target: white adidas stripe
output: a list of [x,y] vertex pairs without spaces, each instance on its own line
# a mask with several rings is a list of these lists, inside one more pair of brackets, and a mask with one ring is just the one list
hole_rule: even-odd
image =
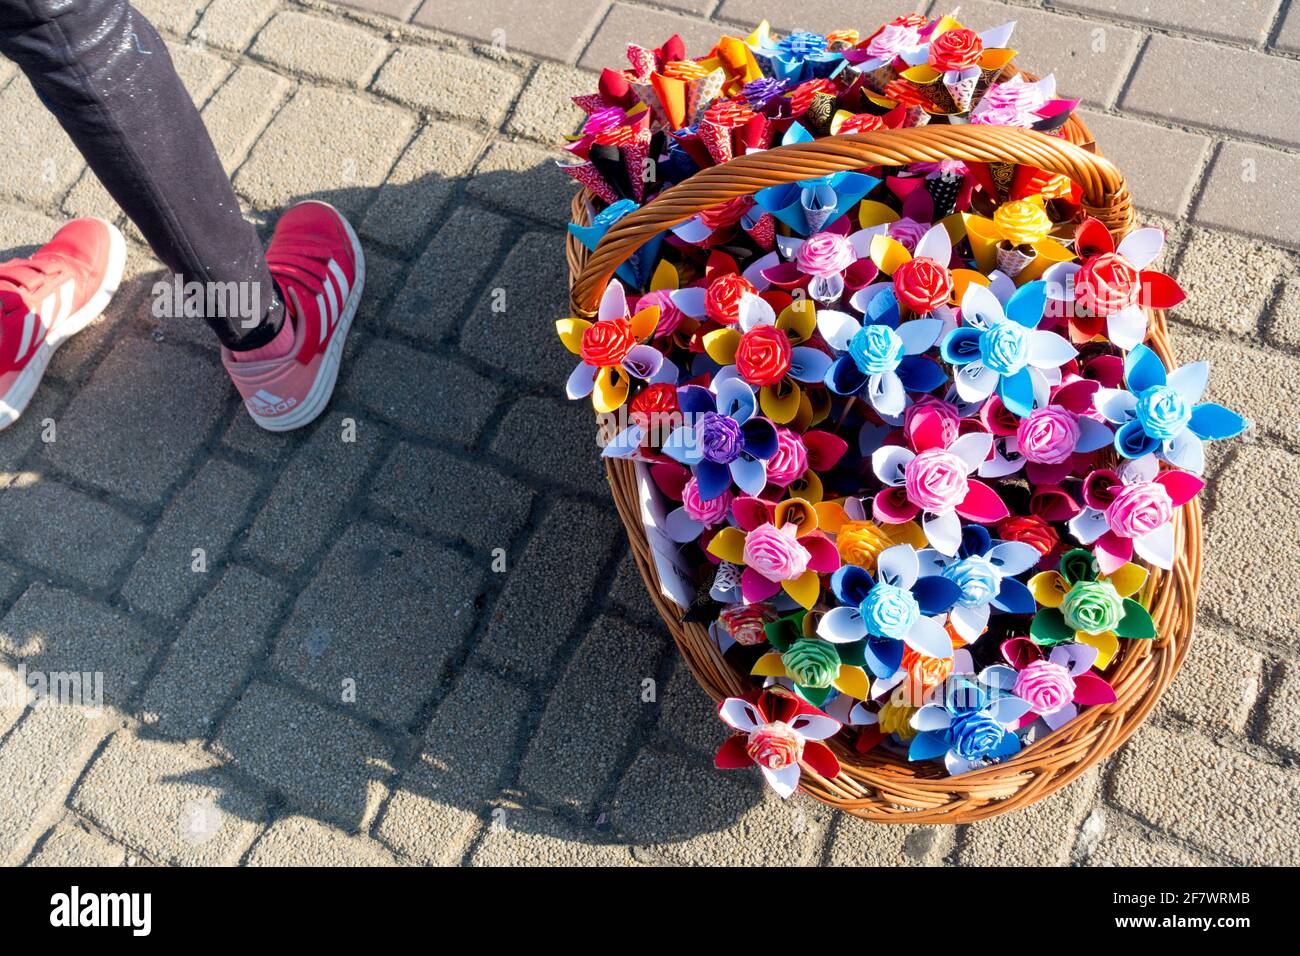
[[335,260],[331,258],[327,265],[328,270],[334,277],[339,289],[340,298],[340,302],[347,302],[350,290],[349,284],[343,272]]
[[26,314],[23,327],[22,337],[16,353],[16,359],[20,360],[25,356],[32,341],[34,328],[36,321],[36,314],[28,310]]
[[323,343],[331,323],[323,296],[319,292],[316,296],[316,302],[318,310],[318,314],[321,316],[319,341]]

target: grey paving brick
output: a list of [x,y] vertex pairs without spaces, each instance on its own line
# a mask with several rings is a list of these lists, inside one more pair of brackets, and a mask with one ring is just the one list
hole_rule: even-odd
[[974,823],[967,828],[958,858],[961,865],[994,866],[1058,866],[1067,863],[1079,828],[1090,807],[1096,802],[1097,772],[1089,771],[1054,794],[1021,810]]
[[[1122,100],[1125,109],[1178,122],[1211,127],[1292,146],[1300,143],[1300,125],[1296,122],[1289,98],[1278,91],[1293,89],[1300,83],[1300,61],[1185,39],[1157,35],[1150,38]],[[1222,97],[1223,81],[1232,76],[1233,96]]]
[[363,837],[352,836],[309,817],[295,815],[277,820],[258,840],[247,857],[246,864],[250,866],[299,866],[370,867],[395,865],[392,857],[373,841]]
[[103,186],[91,170],[87,167],[64,197],[59,208],[71,218],[98,217],[116,223],[124,215],[120,207]]
[[886,825],[866,821],[847,813],[835,814],[834,826],[828,850],[828,861],[831,865],[860,867],[866,865],[905,866],[932,866],[943,862],[955,842],[955,828],[938,826]]
[[658,692],[659,715],[657,727],[660,732],[676,742],[692,747],[711,758],[728,734],[727,728],[718,718],[717,705],[700,686],[690,672],[684,661],[678,658],[671,678]]
[[[118,342],[59,418],[57,441],[44,445],[44,459],[91,485],[148,504],[155,504],[166,490],[176,484],[207,438],[225,406],[231,387],[222,369],[173,346],[127,337]],[[176,403],[179,395],[186,396],[182,404]]]
[[550,696],[522,765],[519,780],[521,786],[553,803],[590,811],[621,761],[630,736],[653,711],[654,705],[642,699],[644,681],[655,677],[664,648],[658,635],[604,616],[593,623]]
[[[403,443],[396,448],[370,486],[370,501],[401,520],[440,537],[464,539],[482,553],[486,568],[492,549],[511,547],[527,518],[534,494],[527,486],[475,462],[451,456],[442,450],[422,448]],[[491,489],[490,498],[475,494],[473,489]]]
[[[1244,632],[1282,642],[1294,648],[1300,645],[1300,621],[1293,593],[1269,583],[1293,580],[1300,571],[1300,559],[1291,543],[1300,531],[1300,458],[1274,448],[1243,446],[1218,479],[1215,488],[1216,505],[1207,525],[1205,541],[1206,566],[1200,595],[1205,607]],[[1261,515],[1269,515],[1270,533],[1261,536],[1259,522]],[[1254,387],[1267,390],[1269,385],[1257,381]]]
[[1090,111],[1080,111],[1092,131],[1103,154],[1117,165],[1129,183],[1136,204],[1141,208],[1176,218],[1182,215],[1199,177],[1202,162],[1209,140],[1204,136]]
[[492,451],[514,462],[524,470],[558,482],[581,494],[594,496],[601,502],[608,500],[607,481],[596,443],[595,419],[590,403],[529,397],[516,402],[505,415],[492,445]]
[[549,385],[567,380],[577,359],[558,342],[554,321],[572,314],[568,298],[568,270],[562,237],[552,232],[528,232],[518,239],[498,271],[488,283],[476,307],[465,319],[459,336],[462,351],[517,376]]
[[9,732],[26,710],[29,701],[32,695],[32,686],[27,683],[27,672],[25,668],[20,670],[0,660],[0,740]]
[[246,414],[235,415],[221,442],[226,448],[267,461],[278,461],[283,459],[298,446],[303,437],[302,433],[273,433],[261,428]]
[[1209,171],[1202,195],[1192,214],[1197,222],[1263,237],[1269,241],[1300,248],[1300,195],[1295,187],[1300,175],[1300,158],[1293,154],[1250,144],[1226,142],[1220,149]]
[[0,261],[28,256],[52,237],[62,223],[43,214],[21,206],[4,203],[0,203],[0,235],[5,236],[0,242]]
[[229,63],[198,45],[189,43],[168,43],[167,48],[176,70],[192,100],[199,106],[205,103],[211,95],[229,74],[232,68]]
[[121,867],[126,865],[127,853],[126,848],[109,840],[70,813],[63,818],[43,840],[39,849],[26,864],[33,866]]
[[[284,468],[249,531],[245,546],[250,553],[285,570],[294,570],[323,547],[336,531],[381,445],[382,437],[374,425],[337,411],[326,414]],[[349,431],[345,423],[350,420],[355,422],[355,430]],[[349,433],[355,437],[353,441],[343,440]],[[327,474],[329,481],[320,480]]]
[[1276,296],[1270,306],[1270,320],[1268,324],[1268,336],[1274,343],[1293,351],[1300,349],[1300,277],[1293,277],[1283,288],[1280,294]]
[[579,504],[561,503],[546,515],[523,554],[508,553],[507,560],[510,576],[501,595],[493,608],[491,625],[474,652],[496,666],[501,666],[529,677],[542,677],[549,672],[552,659],[561,647],[566,645],[593,590],[603,586],[598,571],[620,527],[609,511]]
[[1300,441],[1300,420],[1288,413],[1286,404],[1274,401],[1274,396],[1287,393],[1300,375],[1300,360],[1271,349],[1235,342],[1178,329],[1173,336],[1174,349],[1180,363],[1193,360],[1207,360],[1211,362],[1210,386],[1206,394],[1209,399],[1226,404],[1252,420],[1259,431],[1295,443]]
[[1271,747],[1293,752],[1300,752],[1300,667],[1293,661],[1288,661],[1281,667],[1281,678],[1270,691],[1265,706],[1260,738]]
[[25,719],[9,734],[0,750],[0,779],[5,780],[5,799],[0,802],[0,865],[15,865],[26,857],[38,837],[62,815],[63,801],[96,745],[111,730],[111,720],[107,718],[90,719],[78,708],[47,704],[30,710]]
[[431,111],[442,116],[478,122],[494,128],[500,123],[522,84],[519,77],[480,58],[469,58],[445,51],[422,47],[398,47],[387,61],[372,84],[373,91],[416,109]]
[[1114,803],[1161,830],[1201,848],[1212,848],[1227,857],[1248,864],[1269,863],[1292,866],[1300,857],[1300,845],[1292,838],[1300,819],[1300,776],[1195,736],[1173,733],[1147,725],[1121,751],[1112,780]]
[[821,32],[850,28],[857,29],[863,37],[869,36],[878,26],[907,11],[909,5],[891,0],[821,0],[817,4],[789,5],[765,3],[760,0],[724,0],[716,14],[719,19],[730,21],[741,28],[728,31],[743,38],[763,19],[768,19],[774,29],[782,31],[805,30]]
[[59,426],[57,412],[64,402],[66,394],[62,388],[51,383],[44,383],[36,392],[23,415],[12,425],[0,433],[0,489],[8,487],[11,483],[30,480],[30,476],[25,477],[24,466],[40,442],[51,436],[57,440]]
[[1260,676],[1264,663],[1262,655],[1236,641],[1228,629],[1212,623],[1199,623],[1194,634],[1192,648],[1175,680],[1163,697],[1160,706],[1163,712],[1202,727],[1213,733],[1229,730],[1239,734],[1243,732],[1260,691]]
[[651,600],[645,584],[629,550],[619,562],[609,593],[609,601],[620,609],[638,619],[654,622],[659,620],[658,613]]
[[235,784],[209,755],[177,744],[141,740],[124,731],[117,734],[91,765],[73,793],[69,805],[115,839],[140,850],[154,860],[175,865],[232,865],[251,843],[266,812],[261,799]]
[[[6,173],[0,181],[0,195],[36,204],[53,204],[77,180],[85,166],[84,161],[55,118],[40,102],[25,77],[18,77],[0,92],[0,116],[22,117],[22,123],[14,126],[5,148]],[[22,235],[25,241],[43,245],[54,232],[50,230]]]
[[149,735],[171,739],[204,739],[209,736],[222,709],[243,684],[254,665],[261,658],[289,593],[284,587],[246,568],[235,566],[225,571],[214,588],[200,601],[148,687],[139,709]]
[[[1188,298],[1171,312],[1174,317],[1217,333],[1229,333],[1235,336],[1252,336],[1259,330],[1259,320],[1269,303],[1279,279],[1295,267],[1286,253],[1265,243],[1202,229],[1189,229],[1175,275]],[[1184,350],[1190,358],[1194,353]]]
[[502,392],[500,386],[445,358],[429,355],[400,344],[376,340],[368,346],[353,366],[344,385],[347,394],[364,406],[414,432],[431,437],[447,438],[462,444],[470,445],[495,414],[494,407]]
[[277,0],[213,0],[204,9],[201,19],[193,32],[194,40],[234,52],[240,52],[245,49],[261,27],[266,24],[277,5]]
[[[164,615],[175,615],[190,604],[196,594],[208,586],[210,577],[225,559],[237,531],[243,526],[260,483],[256,476],[242,468],[219,460],[212,460],[204,464],[192,480],[169,504],[122,590],[122,595],[132,606]],[[201,571],[195,571],[195,561],[201,561]],[[194,555],[194,549],[203,549],[203,555]]]
[[1169,29],[1250,43],[1260,41],[1266,36],[1278,7],[1278,0],[1239,0],[1233,3],[1218,3],[1208,0],[1146,0],[1134,4],[1130,0],[1055,0],[1053,5],[1085,14],[1095,14],[1129,20],[1161,29]]
[[254,682],[223,722],[213,750],[241,771],[264,782],[286,797],[292,806],[351,830],[358,830],[369,820],[383,795],[385,782],[392,772],[392,746],[372,730],[337,711],[304,699],[281,686]]
[[522,143],[495,142],[479,162],[468,185],[469,194],[491,205],[544,222],[562,226],[569,221],[571,199],[574,189],[573,181],[557,168],[554,160],[564,158],[559,154]]
[[1050,72],[1055,73],[1061,95],[1081,98],[1091,105],[1109,106],[1119,91],[1137,51],[1140,34],[1127,28],[1033,10],[1020,5],[1000,4],[972,0],[961,4],[959,16],[963,24],[974,29],[983,30],[1013,20],[1017,23],[1010,43],[1019,53],[1015,60],[1017,66],[1040,75]]
[[731,866],[796,866],[817,863],[817,854],[834,811],[800,794],[784,801],[764,789],[757,770],[720,771],[698,758],[643,750],[622,780],[610,812],[613,832],[632,845],[639,861],[681,866],[715,865],[722,861]]
[[[438,341],[453,331],[459,332],[460,325],[471,306],[471,299],[495,262],[506,234],[517,234],[520,227],[504,218],[474,205],[464,205],[455,209],[410,271],[406,283],[388,310],[392,327],[427,341]],[[449,257],[455,257],[459,267],[453,271],[444,266]]]
[[479,618],[475,605],[483,572],[455,553],[407,534],[365,524],[353,524],[333,547],[313,580],[299,596],[292,615],[276,642],[272,663],[276,669],[326,697],[339,698],[345,686],[352,694],[342,703],[369,716],[395,724],[406,724],[436,689],[447,665]]
[[597,89],[598,77],[596,73],[556,64],[543,62],[536,68],[516,102],[507,126],[507,132],[552,145],[561,142],[563,137],[579,130],[585,113],[571,102],[571,97]]
[[0,606],[6,607],[20,596],[28,585],[28,581],[21,571],[9,563],[0,561]]
[[364,84],[371,78],[388,51],[387,43],[362,28],[347,23],[295,11],[287,11],[278,14],[258,33],[250,51],[252,55],[310,77],[346,84]]
[[1292,53],[1300,53],[1300,9],[1292,4],[1286,12],[1282,25],[1275,42],[1276,49]]
[[[362,234],[393,246],[409,249],[428,233],[443,211],[482,148],[483,133],[435,120],[421,130],[380,189],[362,224]],[[461,242],[468,241],[469,237],[461,236]]]
[[162,267],[149,250],[129,241],[126,266],[121,283],[108,308],[85,328],[58,349],[47,368],[47,378],[71,384],[77,392],[94,371],[105,352],[109,342],[137,323],[141,315],[152,311],[152,289],[163,276]]
[[1090,866],[1134,867],[1201,867],[1215,865],[1202,857],[1192,853],[1173,843],[1152,838],[1148,836],[1117,832],[1107,834],[1093,853],[1084,860],[1084,864]]
[[680,35],[685,43],[687,55],[692,57],[705,55],[716,42],[722,31],[715,25],[698,18],[690,18],[673,13],[619,3],[615,3],[601,24],[596,34],[581,56],[579,67],[598,71],[604,68],[620,70],[628,67],[626,52],[627,43],[634,41],[655,48],[674,33]]
[[570,63],[577,56],[606,9],[606,0],[576,0],[548,7],[544,17],[536,17],[537,6],[528,0],[499,0],[490,7],[473,0],[426,0],[413,18],[414,23],[531,54]]
[[381,15],[396,18],[400,20],[407,20],[423,0],[339,0],[340,5],[353,8],[368,13]]
[[278,109],[290,86],[288,81],[266,69],[252,64],[243,64],[237,68],[227,81],[205,106],[201,116],[226,170],[234,170],[247,155],[252,145]]
[[406,859],[423,864],[442,865],[459,861],[492,806],[490,800],[511,774],[517,740],[524,722],[530,720],[528,695],[497,677],[474,668],[466,669],[451,692],[440,705],[423,741],[421,752],[399,782],[376,829],[376,836]]
[[[145,529],[109,506],[48,477],[25,473],[18,478],[0,498],[0,538],[4,551],[44,570],[77,579],[97,588],[106,588],[135,552]],[[49,534],[51,523],[76,531],[68,534]]]
[[[415,121],[409,114],[338,91],[307,87],[301,88],[276,116],[234,178],[238,191],[262,209],[273,209],[304,198],[323,198],[357,219],[375,187],[380,185],[410,136]],[[323,138],[320,131],[331,130],[331,135]]]
[[492,822],[488,825],[469,862],[473,866],[502,867],[523,867],[631,866],[636,863],[628,847],[616,842],[607,842],[609,837],[593,829],[575,826],[552,813],[503,801],[492,810]]
[[0,623],[0,649],[13,660],[26,665],[29,673],[41,672],[52,682],[55,674],[66,674],[78,682],[67,692],[79,696],[82,705],[92,710],[106,706],[120,708],[136,693],[144,674],[160,645],[160,640],[127,615],[69,591],[38,582],[27,589]]
[[139,0],[131,4],[159,31],[168,32],[182,36],[186,35],[198,19],[199,12],[204,5],[205,0]]

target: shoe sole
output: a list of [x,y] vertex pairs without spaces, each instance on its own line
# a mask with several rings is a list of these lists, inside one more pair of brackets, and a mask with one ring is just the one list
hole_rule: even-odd
[[261,416],[249,409],[249,413],[255,423],[267,431],[280,432],[295,430],[311,423],[323,412],[332,396],[340,369],[342,352],[365,285],[365,261],[359,238],[345,216],[329,203],[312,201],[329,208],[337,214],[345,229],[354,254],[355,274],[353,285],[315,379],[305,399],[291,411],[279,416],[269,417]]
[[22,415],[35,393],[54,354],[61,345],[74,335],[80,332],[103,313],[119,286],[126,262],[126,246],[122,234],[113,224],[101,219],[96,219],[108,228],[110,235],[109,257],[104,277],[99,287],[85,305],[49,330],[41,345],[5,395],[0,400],[0,430],[7,429]]

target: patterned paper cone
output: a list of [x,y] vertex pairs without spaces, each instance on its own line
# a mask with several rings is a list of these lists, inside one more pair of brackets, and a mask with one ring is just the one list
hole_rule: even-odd
[[867,73],[862,74],[865,82],[869,88],[878,93],[882,93],[889,84],[898,78],[898,74],[891,61],[886,63]]
[[923,108],[919,106],[908,107],[901,128],[915,128],[927,125],[931,120],[931,115]]
[[927,112],[945,115],[949,115],[959,112],[957,106],[945,85],[939,80],[925,84],[909,83],[931,107]]
[[635,78],[641,82],[648,82],[650,75],[655,71],[656,65],[655,57],[653,52],[630,42],[626,50],[627,58],[632,67]]
[[719,165],[729,161],[732,157],[732,145],[730,129],[722,127],[708,119],[701,121],[697,128],[700,140],[704,143],[715,163]]
[[829,126],[837,105],[837,100],[834,95],[827,93],[817,93],[813,97],[808,109],[802,118],[800,122],[817,136],[825,136],[829,131]]
[[643,136],[639,136],[636,140],[624,147],[622,151],[623,160],[627,176],[632,192],[632,198],[640,204],[644,198],[646,181],[645,172],[645,161],[649,154],[649,144],[650,136],[647,128]]
[[1001,204],[1006,201],[1014,181],[1016,169],[1016,164],[1000,162],[992,162],[987,165],[997,194],[997,204]]
[[961,190],[962,182],[962,177],[953,173],[943,173],[935,177],[926,179],[925,186],[933,201],[936,221],[945,218],[955,212],[956,202]]
[[801,200],[809,235],[819,232],[825,224],[837,210],[837,197],[828,188],[829,198],[825,193],[819,194],[820,190],[816,188],[805,188],[802,193]]
[[661,103],[657,92],[649,82],[630,81],[629,85],[640,102],[649,109],[657,128],[671,129],[671,122]]
[[[946,74],[944,86],[953,100],[957,113],[962,114],[969,112],[971,108],[979,75],[978,70],[972,70]],[[947,78],[956,75],[955,81],[950,82]]]
[[710,592],[714,599],[723,602],[728,602],[739,592],[741,580],[741,569],[734,565],[724,561],[719,563]]
[[765,212],[759,218],[754,225],[746,230],[759,248],[765,252],[774,248],[775,226],[775,219],[771,214]]
[[617,202],[620,198],[599,173],[590,161],[579,164],[565,164],[556,162],[562,171],[589,189],[606,202],[611,204]]
[[571,97],[573,103],[585,112],[589,114],[607,108],[608,105],[599,93],[588,93]]
[[692,91],[693,100],[688,117],[688,125],[694,125],[698,124],[707,110],[721,94],[726,78],[725,72],[721,69],[717,69],[701,78],[696,82]]
[[1037,256],[1036,251],[1026,254],[1021,250],[1025,247],[1012,246],[1006,239],[998,242],[997,255],[998,268],[1009,277],[1014,278],[1020,274]]

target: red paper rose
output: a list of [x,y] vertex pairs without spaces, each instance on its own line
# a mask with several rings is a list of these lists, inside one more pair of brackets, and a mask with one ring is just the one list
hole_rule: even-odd
[[580,350],[582,359],[590,365],[598,367],[611,367],[619,365],[628,354],[635,344],[628,319],[619,318],[599,321],[592,324],[584,331]]
[[998,536],[1001,540],[1025,543],[1033,547],[1045,556],[1051,553],[1059,543],[1059,536],[1055,529],[1041,517],[1036,515],[1008,517],[997,525]]
[[791,344],[785,333],[771,325],[761,325],[743,334],[737,348],[735,361],[737,369],[744,380],[754,386],[768,386],[777,384],[788,372],[791,362]]
[[894,272],[893,281],[896,296],[899,302],[918,313],[927,312],[947,302],[952,291],[952,278],[947,268],[933,260],[925,257],[919,257],[903,264]]
[[934,39],[931,43],[929,53],[929,62],[936,70],[945,71],[963,70],[974,66],[978,63],[983,52],[983,45],[978,35],[970,29],[961,28],[947,31]]
[[772,722],[751,732],[746,743],[746,752],[753,761],[760,766],[773,770],[779,770],[798,763],[803,754],[804,746],[802,738],[786,724],[779,722]]
[[1113,253],[1103,253],[1092,258],[1079,269],[1074,278],[1076,302],[1086,313],[1097,316],[1106,316],[1122,310],[1136,303],[1140,294],[1141,280],[1139,271],[1123,257]]
[[727,273],[714,280],[708,288],[705,298],[706,313],[709,318],[724,325],[733,325],[737,323],[739,303],[745,294],[756,294],[757,290],[748,280],[738,273]]
[[632,422],[640,426],[647,435],[657,435],[665,438],[679,409],[676,387],[666,383],[656,383],[648,386],[630,400],[629,411]]

